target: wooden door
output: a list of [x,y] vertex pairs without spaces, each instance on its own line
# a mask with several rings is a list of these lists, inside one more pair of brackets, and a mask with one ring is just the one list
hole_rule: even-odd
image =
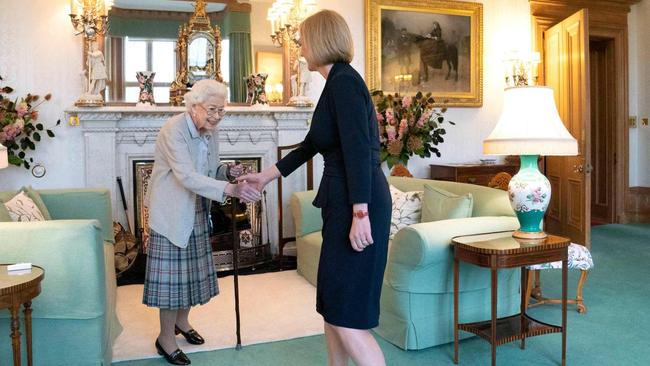
[[591,208],[591,223],[605,224],[615,222],[615,201],[616,179],[615,169],[616,145],[616,125],[617,105],[613,101],[617,100],[616,91],[614,39],[596,39],[592,38],[590,42],[589,63],[590,70],[591,122],[591,162],[593,169],[591,176],[592,197]]
[[590,130],[589,52],[588,13],[587,9],[582,9],[544,32],[544,70],[545,84],[553,88],[557,107],[561,118],[568,130],[578,141],[578,155],[570,157],[546,157],[546,174],[552,186],[552,198],[546,215],[545,230],[550,233],[570,237],[572,242],[590,245]]

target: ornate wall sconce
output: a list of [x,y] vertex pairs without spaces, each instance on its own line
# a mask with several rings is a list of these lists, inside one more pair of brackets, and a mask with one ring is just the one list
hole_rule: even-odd
[[101,106],[105,103],[101,92],[105,89],[107,75],[104,56],[99,45],[103,43],[101,38],[106,32],[108,24],[108,12],[113,4],[112,0],[70,0],[70,20],[77,35],[83,35],[84,41],[84,60],[85,62],[83,74],[83,93],[75,103],[78,106]]
[[298,36],[298,29],[301,22],[316,10],[316,0],[276,0],[268,10],[267,17],[271,24],[271,38],[274,44],[283,48],[284,52],[283,69],[283,99],[288,101],[288,105],[309,107],[314,105],[306,96],[306,87],[310,81],[301,79],[307,78],[305,72],[301,72],[300,50],[297,42]]
[[540,54],[537,52],[517,52],[514,51],[507,54],[503,61],[505,69],[505,81],[507,87],[532,86],[537,85],[537,68],[540,61]]

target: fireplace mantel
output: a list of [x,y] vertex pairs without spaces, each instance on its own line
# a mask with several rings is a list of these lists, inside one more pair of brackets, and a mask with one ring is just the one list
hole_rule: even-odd
[[[153,159],[155,140],[161,126],[172,116],[184,112],[185,107],[158,106],[154,107],[109,106],[96,108],[86,108],[72,107],[65,111],[69,117],[78,117],[84,138],[84,147],[85,187],[106,187],[111,189],[114,221],[133,223],[133,161]],[[225,159],[232,158],[259,157],[264,168],[278,161],[277,147],[295,144],[302,141],[309,128],[313,109],[290,107],[264,107],[228,106],[224,117],[219,126],[220,156]],[[293,235],[293,223],[289,216],[288,198],[292,192],[306,190],[306,168],[301,168],[288,179],[283,181],[285,236]],[[267,186],[267,215],[269,223],[268,227],[273,249],[276,253],[278,233],[277,227],[278,213],[277,184],[273,182]],[[128,217],[125,215],[116,182],[118,176],[122,178],[128,209]],[[319,182],[322,169],[322,159],[318,156],[315,160],[315,183]]]

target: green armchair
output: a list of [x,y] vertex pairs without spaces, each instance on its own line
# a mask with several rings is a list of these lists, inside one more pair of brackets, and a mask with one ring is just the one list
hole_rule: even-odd
[[[453,253],[450,240],[456,236],[517,229],[519,225],[507,198],[507,192],[475,185],[413,178],[389,177],[389,183],[402,191],[422,190],[425,183],[459,195],[471,193],[474,201],[472,217],[417,224],[401,229],[389,244],[389,254],[383,282],[379,326],[374,330],[383,338],[404,349],[421,349],[453,341]],[[291,200],[291,207],[295,225],[297,242],[297,271],[315,286],[322,238],[321,234],[322,222],[319,210],[311,205],[315,191],[293,193]],[[463,263],[460,272],[460,286],[459,309],[461,322],[471,322],[490,318],[490,271],[486,269]],[[519,311],[520,295],[520,272],[516,269],[499,271],[498,316],[512,315]],[[461,332],[461,337],[470,337],[468,333]]]
[[[34,365],[110,365],[112,357],[112,344],[122,329],[116,314],[116,284],[113,248],[114,243],[111,215],[110,191],[101,189],[73,189],[69,190],[43,190],[39,192],[52,217],[51,221],[35,222],[0,222],[0,263],[30,262],[41,267],[45,270],[41,293],[33,302],[33,353]],[[0,342],[0,363],[10,361],[12,356],[11,342]],[[5,333],[8,338],[10,328],[8,311],[0,311],[0,335]],[[7,202],[16,192],[0,192],[0,199]],[[25,353],[24,324],[20,324],[23,339],[21,351]]]

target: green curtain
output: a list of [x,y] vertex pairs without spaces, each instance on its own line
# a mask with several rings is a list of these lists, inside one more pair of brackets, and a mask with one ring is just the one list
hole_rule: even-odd
[[229,71],[230,77],[230,101],[234,103],[242,103],[246,102],[246,96],[247,92],[244,78],[252,73],[252,63],[251,40],[249,32],[237,32],[229,34],[229,39],[230,65]]

